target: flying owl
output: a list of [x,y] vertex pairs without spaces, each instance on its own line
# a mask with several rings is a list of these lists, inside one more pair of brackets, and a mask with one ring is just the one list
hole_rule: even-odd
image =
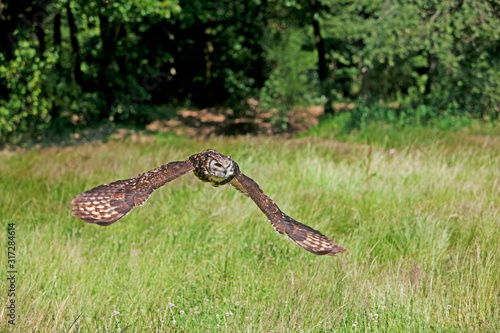
[[167,183],[191,171],[202,181],[211,183],[215,187],[221,186],[228,183],[245,195],[250,197],[267,217],[276,231],[281,234],[286,233],[293,241],[306,250],[317,255],[334,255],[348,250],[336,244],[329,238],[318,231],[295,220],[282,212],[279,208],[260,188],[258,184],[241,172],[237,163],[230,157],[222,155],[215,150],[210,149],[190,156],[188,160],[172,162],[127,180],[121,180],[108,184],[104,184],[82,193],[72,200],[72,214],[86,222],[106,226],[111,224],[129,214],[132,209],[145,203],[153,191]]

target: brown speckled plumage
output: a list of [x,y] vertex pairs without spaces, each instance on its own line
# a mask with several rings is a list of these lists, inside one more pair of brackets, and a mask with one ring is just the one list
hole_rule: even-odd
[[113,223],[125,216],[135,207],[145,203],[153,191],[170,181],[191,171],[202,181],[209,182],[214,186],[219,186],[229,183],[239,191],[250,197],[267,217],[276,231],[281,234],[285,233],[298,245],[310,252],[319,255],[334,255],[347,250],[333,242],[330,238],[284,214],[279,208],[260,188],[253,180],[240,172],[238,164],[229,157],[211,149],[192,155],[187,161],[172,162],[127,180],[121,180],[108,184],[101,185],[80,194],[72,201],[73,209],[73,215],[87,222],[105,226]]

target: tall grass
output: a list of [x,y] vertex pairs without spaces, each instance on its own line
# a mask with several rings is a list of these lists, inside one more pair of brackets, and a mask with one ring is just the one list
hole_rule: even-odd
[[[0,173],[3,207],[1,235],[5,245],[7,222],[16,223],[17,233],[18,291],[16,296],[18,321],[14,327],[6,322],[6,279],[0,281],[2,302],[0,331],[9,332],[118,332],[220,331],[235,332],[433,332],[500,332],[500,250],[499,244],[500,196],[500,136],[480,136],[461,132],[447,135],[456,138],[409,145],[374,140],[372,149],[356,140],[341,143],[333,140],[310,137],[291,140],[248,137],[211,139],[196,141],[170,136],[157,136],[154,140],[140,144],[129,141],[1,154]],[[214,148],[234,158],[246,174],[255,179],[286,213],[328,235],[351,251],[332,258],[314,256],[276,233],[252,201],[230,187],[213,188],[189,174],[157,190],[145,206],[136,209],[124,219],[108,227],[89,225],[71,216],[69,203],[76,194],[99,184],[130,177],[172,160],[181,160],[206,148]],[[1,268],[6,268],[6,251],[2,250],[0,256]]]

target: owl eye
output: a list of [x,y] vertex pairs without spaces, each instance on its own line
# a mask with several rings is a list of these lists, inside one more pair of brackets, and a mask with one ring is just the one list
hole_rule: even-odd
[[213,164],[215,165],[214,166],[218,168],[221,168],[223,166],[219,163],[217,162]]

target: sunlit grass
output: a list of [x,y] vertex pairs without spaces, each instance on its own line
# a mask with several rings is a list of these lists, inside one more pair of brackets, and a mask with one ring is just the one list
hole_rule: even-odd
[[[500,231],[500,136],[461,133],[447,133],[433,141],[416,139],[416,144],[402,144],[398,141],[374,140],[371,156],[366,141],[357,137],[345,142],[309,137],[291,140],[252,137],[222,138],[194,141],[166,135],[141,144],[130,141],[14,153],[3,152],[0,160],[1,186],[3,195],[2,236],[5,245],[7,222],[16,222],[18,279],[17,284],[17,326],[11,327],[5,319],[6,280],[2,279],[1,331],[81,332],[205,331],[344,332],[430,332],[499,331]],[[158,190],[144,206],[136,209],[124,219],[108,227],[89,225],[71,216],[69,203],[76,194],[99,184],[130,177],[172,160],[181,160],[206,148],[214,148],[234,158],[245,173],[257,181],[268,195],[288,214],[328,235],[351,252],[333,257],[316,257],[276,233],[252,201],[230,187],[213,188],[189,174]],[[6,266],[6,251],[0,251],[0,262]]]

